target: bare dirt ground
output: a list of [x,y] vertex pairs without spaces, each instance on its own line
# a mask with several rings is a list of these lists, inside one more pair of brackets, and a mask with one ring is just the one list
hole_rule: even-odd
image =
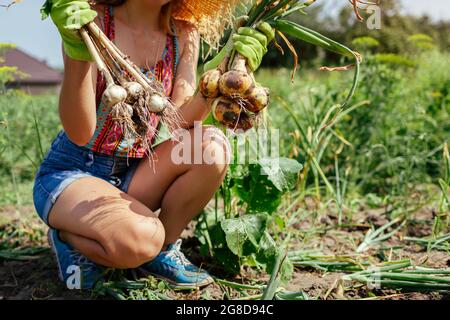
[[[9,207],[0,209],[0,299],[43,299],[47,300],[58,299],[111,299],[111,296],[99,296],[93,293],[66,290],[58,278],[55,262],[46,242],[46,228],[34,215],[32,207],[17,208]],[[313,299],[358,299],[433,300],[450,299],[450,294],[443,292],[414,292],[388,289],[370,290],[364,285],[343,285],[340,279],[345,273],[317,271],[311,268],[296,268],[293,278],[287,283],[283,285],[287,290],[295,292],[302,291]],[[351,226],[339,229],[333,228],[334,216],[319,217],[320,225],[314,224],[315,229],[319,227],[325,230],[307,239],[298,240],[297,248],[320,246],[324,253],[338,255],[353,254],[356,246],[363,238],[368,228],[368,222],[381,226],[387,222],[383,214],[384,210],[364,210],[354,216]],[[427,252],[424,248],[414,244],[405,244],[402,240],[404,236],[422,237],[430,234],[433,211],[427,207],[413,215],[414,222],[383,244],[386,249],[372,249],[367,253],[369,258],[376,260],[382,255],[392,260],[403,259],[410,259],[416,264],[436,268],[446,268],[450,266],[450,257],[447,252],[439,251]],[[239,296],[234,290],[227,290],[218,284],[214,284],[202,290],[188,292],[166,291],[169,297],[177,299],[227,299]],[[186,232],[187,238],[184,242],[184,250],[189,258],[196,264],[205,266],[213,274],[221,278],[220,270],[212,266],[212,261],[199,255],[197,239],[188,236],[193,232]],[[240,283],[263,283],[269,280],[269,276],[248,268],[239,276],[228,280]],[[35,248],[29,255],[12,256],[10,248]],[[299,230],[307,230],[313,225],[312,221],[304,220],[293,227]],[[252,291],[246,292],[251,297]]]

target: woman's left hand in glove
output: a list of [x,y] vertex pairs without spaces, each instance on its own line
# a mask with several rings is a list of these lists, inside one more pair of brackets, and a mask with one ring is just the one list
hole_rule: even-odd
[[264,56],[268,50],[267,48],[269,43],[275,38],[275,31],[268,23],[264,22],[254,28],[246,27],[242,27],[238,29],[237,33],[233,36],[234,48],[236,51],[247,59],[249,69],[253,72],[259,68],[262,62]]

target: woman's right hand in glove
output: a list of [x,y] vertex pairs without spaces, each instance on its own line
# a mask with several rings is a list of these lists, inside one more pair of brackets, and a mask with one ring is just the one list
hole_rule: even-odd
[[78,31],[80,29],[85,25],[93,21],[97,15],[96,11],[92,10],[87,0],[47,0],[41,10],[43,20],[49,16],[50,16],[60,33],[63,41],[65,54],[74,60],[87,61],[92,61],[92,58]]

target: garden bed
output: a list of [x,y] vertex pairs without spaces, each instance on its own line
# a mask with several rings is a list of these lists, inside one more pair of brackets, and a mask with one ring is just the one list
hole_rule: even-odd
[[[46,228],[34,215],[33,207],[23,207],[18,210],[13,207],[5,207],[0,212],[1,225],[0,230],[0,299],[113,299],[109,294],[101,295],[97,292],[83,292],[66,290],[58,279],[56,265],[46,242]],[[293,225],[292,231],[296,233],[291,242],[290,250],[318,249],[331,260],[346,257],[351,257],[358,261],[369,261],[375,265],[383,260],[396,261],[410,259],[414,265],[419,265],[437,269],[447,269],[450,265],[449,252],[434,250],[427,251],[423,246],[405,241],[404,237],[409,236],[414,237],[418,236],[414,225],[426,226],[420,229],[422,237],[433,220],[433,208],[425,207],[412,215],[408,224],[388,240],[361,254],[356,254],[355,250],[370,227],[367,217],[382,224],[384,208],[376,209],[362,208],[353,218],[347,227],[339,228],[330,226],[335,219],[334,215],[323,215],[314,219],[306,218]],[[408,299],[429,300],[450,299],[450,294],[444,292],[386,288],[370,289],[367,285],[356,282],[342,281],[342,277],[350,272],[338,270],[332,271],[318,270],[317,266],[296,267],[291,280],[280,286],[288,291],[302,294],[301,299],[378,299],[399,300]],[[228,277],[219,266],[215,266],[212,259],[199,255],[199,243],[193,236],[192,229],[184,233],[188,237],[184,242],[184,251],[197,265],[202,265],[211,271],[213,275],[226,281],[219,281],[205,289],[182,292],[168,289],[164,284],[154,280],[148,281],[148,288],[172,299],[248,299],[259,298],[261,290],[251,288],[237,289],[232,283],[264,288],[269,279],[269,275],[246,266],[238,277]],[[127,298],[152,298],[145,295],[139,296],[135,289],[131,292],[122,290],[128,294]],[[323,257],[319,261],[327,261]]]

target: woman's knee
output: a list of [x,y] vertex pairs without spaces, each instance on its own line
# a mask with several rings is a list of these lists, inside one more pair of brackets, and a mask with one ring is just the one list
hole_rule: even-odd
[[133,219],[133,221],[129,221],[118,227],[105,247],[110,260],[118,268],[129,269],[138,267],[154,259],[161,251],[163,247],[165,239],[165,231],[163,226],[158,218],[144,217],[137,219]]
[[192,169],[192,166],[205,165],[223,169],[228,167],[231,155],[231,149],[229,141],[222,131],[212,126],[196,126],[190,130],[181,129],[174,134],[176,138],[176,142],[171,151],[171,156],[172,162],[178,166],[183,165],[187,165],[187,168]]
[[228,139],[222,131],[214,127],[208,126],[203,126],[203,139],[202,143],[203,157],[203,164],[204,164],[211,169],[217,170],[221,173],[227,169],[230,162],[231,156],[231,147]]

